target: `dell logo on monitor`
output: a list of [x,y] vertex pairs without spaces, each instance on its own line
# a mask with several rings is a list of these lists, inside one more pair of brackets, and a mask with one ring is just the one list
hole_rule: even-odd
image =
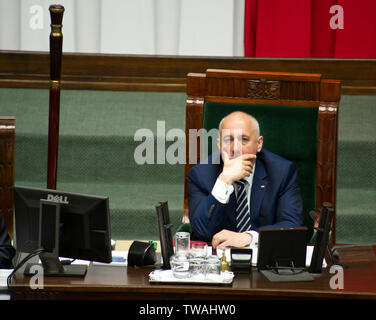
[[68,197],[67,196],[57,195],[48,194],[47,196],[47,200],[49,201],[65,204],[69,204],[68,199]]

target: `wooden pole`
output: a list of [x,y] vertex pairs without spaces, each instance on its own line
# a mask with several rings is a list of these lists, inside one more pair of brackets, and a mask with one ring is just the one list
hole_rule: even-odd
[[62,43],[63,39],[62,30],[62,22],[64,10],[64,7],[60,5],[51,5],[49,8],[51,19],[50,48],[50,67],[49,112],[48,152],[47,188],[56,190],[57,178],[58,151],[59,133],[60,96],[61,60],[62,62]]

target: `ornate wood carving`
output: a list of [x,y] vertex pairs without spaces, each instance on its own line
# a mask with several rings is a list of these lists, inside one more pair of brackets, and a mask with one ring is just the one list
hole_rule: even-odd
[[252,80],[247,80],[247,97],[249,98],[262,99],[279,99],[280,97],[280,82],[278,81],[274,81],[262,79],[258,80],[250,79]]

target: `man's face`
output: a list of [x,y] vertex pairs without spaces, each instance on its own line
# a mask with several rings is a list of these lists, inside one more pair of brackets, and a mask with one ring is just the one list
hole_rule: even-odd
[[247,117],[232,117],[230,116],[223,121],[220,135],[219,148],[221,153],[226,152],[230,159],[235,158],[243,154],[255,154],[261,150],[263,142],[263,137],[261,136],[257,137],[256,131],[251,120]]

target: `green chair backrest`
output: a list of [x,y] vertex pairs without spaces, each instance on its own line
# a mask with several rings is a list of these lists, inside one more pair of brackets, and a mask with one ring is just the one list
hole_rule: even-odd
[[263,148],[268,150],[294,162],[298,170],[298,179],[303,202],[303,224],[309,228],[309,238],[313,231],[313,222],[309,215],[309,212],[316,209],[316,165],[317,143],[318,131],[317,126],[318,120],[318,107],[302,106],[291,106],[251,104],[231,103],[205,102],[204,106],[203,121],[203,128],[209,131],[211,128],[218,128],[219,123],[223,117],[236,110],[245,112],[250,114],[258,120],[260,127],[260,132],[264,139]]

